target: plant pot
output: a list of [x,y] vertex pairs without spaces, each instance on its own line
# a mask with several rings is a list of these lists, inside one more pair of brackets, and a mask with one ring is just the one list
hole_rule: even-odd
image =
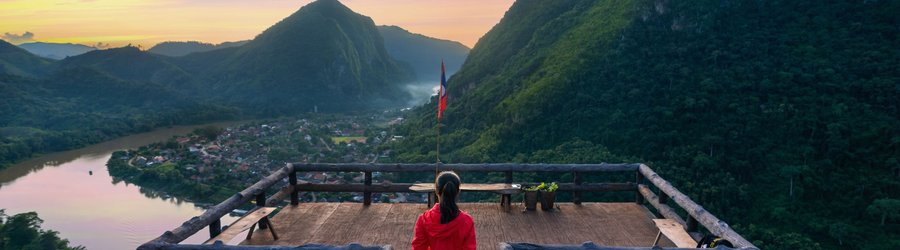
[[549,211],[554,209],[555,197],[555,192],[540,192],[541,208],[545,211]]
[[526,210],[531,211],[532,211],[536,210],[538,199],[538,191],[525,191],[524,194],[525,198],[524,202]]

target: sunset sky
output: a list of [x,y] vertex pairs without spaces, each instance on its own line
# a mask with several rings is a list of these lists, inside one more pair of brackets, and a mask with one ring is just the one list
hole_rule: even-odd
[[[94,46],[101,42],[103,46],[121,47],[128,44],[141,45],[145,50],[162,41],[200,41],[214,43],[251,39],[270,26],[294,12],[313,0],[0,0],[0,34],[4,40],[17,44],[34,41],[61,43],[76,43]],[[341,0],[344,4],[359,13],[372,17],[377,25],[397,25],[413,32],[439,38],[458,41],[470,47],[474,46],[478,39],[499,21],[514,0]]]

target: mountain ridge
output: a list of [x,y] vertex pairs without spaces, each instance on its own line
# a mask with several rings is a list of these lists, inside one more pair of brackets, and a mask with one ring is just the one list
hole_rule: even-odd
[[[879,217],[866,213],[881,199],[899,199],[900,182],[889,173],[896,173],[898,128],[887,124],[900,124],[900,95],[895,94],[900,75],[889,69],[900,68],[900,48],[896,31],[900,18],[890,13],[900,10],[898,2],[808,1],[741,2],[737,1],[517,1],[495,27],[479,40],[460,70],[449,81],[449,104],[442,119],[442,159],[446,162],[501,162],[568,163],[613,162],[625,158],[650,163],[662,175],[763,249],[896,249],[898,232],[877,225]],[[431,103],[412,111],[401,130],[408,136],[397,149],[396,161],[427,162],[435,158],[434,98]]]

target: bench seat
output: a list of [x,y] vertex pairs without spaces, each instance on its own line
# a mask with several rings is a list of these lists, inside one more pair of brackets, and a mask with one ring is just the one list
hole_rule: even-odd
[[267,216],[274,212],[276,208],[274,207],[261,207],[248,213],[231,224],[223,231],[218,235],[204,242],[203,244],[212,244],[217,241],[228,242],[242,232],[248,230],[252,231],[246,236],[249,240],[253,233],[253,227],[260,223],[266,223],[275,240],[278,237],[269,221]]
[[[521,184],[498,183],[490,184],[473,184],[465,183],[461,185],[460,190],[464,192],[491,192],[501,194],[501,207],[508,211],[511,207],[511,195],[521,193],[522,191]],[[428,193],[428,206],[429,208],[433,206],[436,199],[433,197],[435,192],[435,185],[432,183],[418,183],[413,185],[409,188],[411,192]]]
[[653,221],[659,229],[659,233],[655,242],[654,246],[658,243],[660,235],[663,235],[675,244],[679,248],[693,248],[697,247],[697,242],[685,231],[683,226],[679,223],[674,220],[668,219],[653,219]]

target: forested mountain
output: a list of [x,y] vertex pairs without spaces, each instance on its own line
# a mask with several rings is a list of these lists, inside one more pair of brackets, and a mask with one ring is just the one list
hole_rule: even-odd
[[11,74],[27,76],[41,75],[46,72],[48,66],[52,61],[36,56],[21,48],[0,39],[0,74]]
[[[590,156],[605,148],[616,156],[641,158],[681,189],[763,249],[900,249],[900,86],[900,29],[900,1],[669,1],[655,0],[615,1],[560,0],[556,1],[517,1],[500,21],[472,50],[461,70],[449,80],[449,106],[445,113],[442,144],[444,162],[546,162],[615,161]],[[436,105],[429,104],[414,111],[403,129],[410,135],[397,150],[399,161],[426,162],[434,159]]]
[[57,70],[62,70],[76,68],[92,68],[124,80],[146,81],[163,84],[171,86],[177,86],[188,81],[190,77],[189,74],[176,65],[169,62],[165,57],[145,52],[136,47],[130,46],[126,47],[93,51],[77,56],[69,57],[56,63],[53,67]]
[[264,114],[286,114],[311,111],[317,106],[319,110],[328,112],[384,108],[404,103],[410,98],[401,88],[401,83],[412,80],[412,72],[395,61],[387,52],[372,19],[354,12],[336,0],[319,0],[303,7],[295,13],[274,25],[246,44],[240,47],[201,53],[195,53],[182,60],[187,64],[207,64],[206,68],[196,68],[209,93],[216,93],[218,99]]
[[321,112],[359,111],[401,106],[410,101],[410,95],[401,87],[415,80],[413,70],[405,63],[395,61],[385,48],[384,42],[372,19],[354,12],[335,0],[319,0],[306,6],[240,47],[222,44],[213,50],[174,58],[147,52],[131,46],[92,51],[58,61],[41,58],[11,44],[0,41],[0,161],[0,167],[38,153],[67,149],[157,127],[239,117],[265,117],[309,112],[317,108]]
[[65,43],[55,43],[35,42],[30,43],[19,44],[18,46],[33,54],[46,58],[58,60],[63,59],[70,56],[74,56],[86,53],[97,49],[97,48],[79,44]]
[[33,79],[10,75],[0,75],[0,167],[27,158],[36,153],[49,152],[71,149],[133,133],[148,131],[157,127],[213,121],[234,118],[236,110],[202,103],[154,83],[126,81],[115,78],[91,68],[73,68],[58,72],[44,79]]
[[412,66],[418,81],[427,81],[430,83],[439,82],[440,70],[439,62],[443,59],[445,66],[446,74],[451,75],[458,71],[468,55],[470,49],[459,42],[439,39],[426,36],[419,34],[412,33],[398,26],[378,26],[378,31],[384,39],[384,44],[388,53],[399,61],[404,62]]
[[176,42],[178,41],[166,41],[158,44],[149,49],[148,52],[161,55],[176,57],[198,52],[204,52],[224,48],[237,47],[247,43],[249,41],[225,42],[218,44],[205,43],[196,41]]

